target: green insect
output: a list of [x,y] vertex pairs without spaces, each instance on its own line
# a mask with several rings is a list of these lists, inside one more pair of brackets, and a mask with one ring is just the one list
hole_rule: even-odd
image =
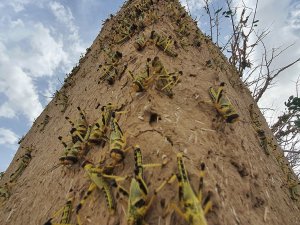
[[131,38],[136,32],[139,28],[137,25],[137,24],[130,22],[126,23],[125,20],[117,27],[119,28],[115,29],[117,35],[116,36],[114,40],[115,44],[122,44],[126,42],[131,39]]
[[25,154],[20,158],[21,160],[16,171],[10,175],[10,181],[8,182],[12,183],[16,181],[22,174],[26,168],[29,164],[32,158],[31,152],[35,149],[31,146],[32,147],[27,147],[25,148],[26,150]]
[[0,198],[4,198],[4,200],[6,200],[10,197],[10,193],[9,188],[7,182],[6,184],[5,182],[4,187],[1,187],[0,185]]
[[167,37],[163,35],[159,35],[156,31],[152,31],[150,37],[150,38],[157,47],[168,55],[172,57],[177,57],[178,55],[174,50],[174,43],[175,43],[171,36]]
[[0,172],[0,181],[2,179],[5,173],[6,172]]
[[180,77],[178,76],[182,75],[182,71],[170,73],[166,70],[159,58],[160,57],[155,57],[152,62],[153,72],[155,74],[156,84],[156,89],[162,92],[168,96],[168,97],[172,97],[173,95],[173,89],[178,83],[180,79]]
[[[203,181],[205,165],[203,162],[201,165],[200,180],[198,193],[195,194],[191,185],[188,178],[188,174],[183,161],[183,156],[180,152],[177,155],[177,160],[178,172],[177,177],[179,185],[179,202],[180,206],[183,210],[183,211],[175,204],[171,204],[170,208],[174,208],[177,213],[190,225],[207,225],[207,222],[205,216],[209,210],[212,206],[210,199],[210,193],[203,202],[202,191],[204,185]],[[174,180],[174,176],[170,178],[170,182]]]
[[91,131],[89,138],[89,142],[91,143],[100,144],[103,140],[107,140],[106,134],[112,117],[112,113],[113,113],[115,107],[110,103],[107,105],[102,107],[101,110],[101,116],[96,122],[92,128]]
[[101,81],[106,80],[109,85],[113,85],[116,79],[120,79],[121,77],[125,72],[127,68],[127,64],[122,65],[120,62],[123,56],[121,52],[117,51],[105,50],[103,51],[106,51],[106,55],[107,55],[105,63],[103,65],[99,65],[99,67],[97,71],[100,71],[100,79]]
[[134,153],[135,165],[134,176],[131,181],[129,192],[124,189],[123,187],[119,186],[118,187],[122,194],[128,197],[127,221],[127,225],[139,225],[146,224],[144,220],[145,216],[152,204],[154,199],[157,194],[161,189],[164,186],[162,185],[154,191],[154,195],[151,197],[149,197],[149,193],[147,185],[143,177],[143,169],[146,167],[159,167],[163,164],[142,164],[142,154],[139,146],[135,146]]
[[[67,195],[67,200],[64,206],[58,211],[54,214],[52,218],[51,218],[43,225],[71,225],[70,223],[72,211],[73,211],[73,204],[75,196],[75,195],[72,188]],[[62,211],[61,218],[61,219],[59,223],[53,223],[52,221],[57,215],[61,213]]]
[[75,144],[72,140],[67,143],[63,141],[61,136],[58,137],[58,138],[62,143],[65,149],[63,154],[59,159],[60,163],[64,165],[69,165],[76,164],[86,153],[86,151],[88,147],[88,142],[91,130],[90,126],[88,126],[87,131],[85,134],[85,135],[81,141],[81,139],[76,141]]
[[112,194],[109,186],[108,179],[114,180],[115,182],[118,181],[126,179],[126,178],[106,174],[103,168],[97,167],[94,166],[90,161],[86,160],[85,160],[82,165],[84,169],[88,175],[90,180],[91,180],[91,183],[87,191],[78,205],[77,204],[76,211],[78,225],[82,225],[79,214],[80,211],[85,202],[95,189],[97,189],[102,190],[105,196],[107,204],[107,207],[110,213],[113,214],[116,208],[115,201]]
[[133,72],[129,72],[133,80],[133,90],[136,92],[142,92],[146,91],[154,80],[154,76],[152,75],[150,70],[151,66],[150,64],[151,60],[149,57],[145,66],[145,70],[138,75],[135,76],[131,73]]
[[112,116],[111,124],[110,143],[110,156],[114,161],[113,165],[111,166],[114,166],[120,163],[124,160],[125,156],[125,153],[130,149],[125,149],[127,144],[125,135],[124,135],[122,130],[118,123],[116,118],[115,117],[115,113],[113,113]]
[[146,46],[148,40],[146,38],[144,34],[140,34],[142,35],[139,35],[136,39],[134,43],[134,46],[137,51],[142,51]]
[[66,120],[70,123],[72,127],[70,131],[70,135],[71,133],[73,143],[75,143],[78,141],[84,142],[85,140],[84,138],[88,130],[88,124],[84,113],[81,109],[80,107],[77,107],[78,110],[80,115],[80,118],[76,120],[76,122],[71,121],[69,117],[65,117]]
[[215,92],[214,88],[210,87],[209,89],[209,93],[212,99],[214,105],[219,114],[224,118],[227,123],[234,123],[239,117],[239,116],[234,107],[228,98],[224,95],[223,84],[221,84],[219,88]]
[[180,78],[178,77],[182,75],[182,71],[171,73],[169,73],[165,70],[163,70],[161,74],[160,73],[157,80],[156,87],[157,89],[165,94],[169,97],[171,98],[174,94],[173,92],[173,88],[178,84]]

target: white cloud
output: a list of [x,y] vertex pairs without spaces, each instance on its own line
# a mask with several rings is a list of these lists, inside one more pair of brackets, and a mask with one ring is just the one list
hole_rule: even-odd
[[74,18],[71,11],[67,6],[66,9],[63,5],[58,2],[50,2],[49,4],[50,8],[58,21],[59,21],[62,23],[67,25],[71,31],[76,32],[77,30],[77,29],[73,22],[74,20]]
[[10,49],[6,54],[15,64],[23,69],[26,73],[32,77],[51,76],[56,68],[62,63],[68,63],[68,57],[67,53],[63,50],[63,44],[62,40],[55,40],[53,36],[51,35],[50,30],[40,23],[24,22],[20,19],[15,20],[7,20],[7,25],[5,28],[6,32],[1,34],[0,33],[0,38],[5,46]]
[[[181,4],[186,8],[187,11],[188,9],[192,12],[191,13],[197,12],[195,11],[200,10],[203,8],[204,4],[204,0],[180,0]],[[210,3],[212,0],[207,1]]]
[[70,8],[64,6],[60,3],[55,1],[49,3],[49,6],[51,10],[57,21],[58,21],[65,26],[68,30],[68,40],[72,42],[73,44],[72,49],[78,53],[82,53],[84,50],[83,45],[82,47],[79,33],[79,29],[75,24],[73,15],[70,9]]
[[3,64],[0,60],[0,93],[2,93],[6,96],[6,100],[0,107],[0,116],[8,118],[12,118],[16,116],[16,113],[22,113],[31,121],[38,117],[42,110],[42,106],[38,98],[37,92],[32,80],[22,69],[11,62]]
[[0,127],[0,144],[10,145],[14,145],[17,144],[18,140],[18,136],[12,131],[8,129]]
[[299,30],[300,28],[300,2],[297,2],[293,4],[290,8],[291,9],[289,14],[288,23],[291,29],[295,30]]
[[54,75],[54,72],[60,65],[69,63],[68,59],[68,55],[63,49],[63,44],[61,40],[55,40],[48,29],[40,23],[25,22],[19,19],[17,20],[7,20],[6,27],[4,27],[7,32],[0,34],[0,92],[6,96],[6,99],[4,103],[0,105],[0,116],[8,118],[12,118],[21,113],[25,115],[31,122],[42,112],[42,106],[39,100],[38,93],[33,78],[37,77],[50,76]]
[[24,10],[25,10],[26,6],[29,4],[34,4],[40,7],[42,7],[43,3],[46,0],[3,0],[5,1],[1,4],[9,5],[8,6],[12,7],[15,12],[18,13]]
[[9,102],[6,102],[1,105],[0,106],[0,117],[10,118],[14,118],[16,115],[16,113],[14,109],[10,106]]

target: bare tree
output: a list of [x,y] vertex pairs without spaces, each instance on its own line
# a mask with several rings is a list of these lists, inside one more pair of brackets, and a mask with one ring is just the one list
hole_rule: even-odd
[[[242,0],[242,7],[234,6],[232,0],[224,0],[223,4],[225,9],[215,6],[210,0],[203,0],[204,4],[204,11],[209,22],[209,27],[208,32],[213,42],[217,44],[225,55],[227,55],[230,64],[236,67],[239,75],[249,89],[253,92],[253,96],[257,102],[261,99],[264,94],[274,83],[274,81],[282,72],[291,67],[300,61],[300,57],[286,65],[275,69],[275,60],[281,57],[286,50],[293,46],[293,44],[285,47],[272,48],[270,52],[263,41],[270,32],[268,29],[263,30],[259,32],[256,28],[259,22],[257,18],[257,14],[258,0],[256,0],[254,9],[247,7]],[[221,32],[220,25],[227,25],[230,29],[227,42],[225,43],[220,42],[220,36],[225,36],[219,32]],[[261,48],[263,50],[261,58],[257,61],[253,61],[252,56],[254,52],[260,51]]]
[[281,73],[295,64],[300,61],[300,58],[297,59],[284,66],[278,68],[274,68],[275,60],[279,57],[288,49],[294,45],[294,44],[288,46],[282,49],[282,47],[276,48],[272,48],[271,52],[268,52],[265,44],[262,40],[260,41],[264,51],[262,55],[259,63],[245,74],[243,80],[246,85],[252,90],[252,94],[256,102],[258,102],[266,91],[272,86],[274,81]]
[[296,96],[290,96],[287,102],[285,102],[286,110],[271,127],[271,129],[275,136],[278,142],[282,148],[289,162],[292,167],[296,172],[299,178],[300,172],[299,170],[300,166],[300,99],[299,95],[300,81],[300,76],[296,83]]
[[[268,29],[258,31],[257,27],[259,23],[257,15],[258,0],[256,0],[254,8],[249,8],[242,0],[241,6],[234,6],[232,0],[224,0],[221,7],[216,6],[216,3],[208,0],[203,0],[204,6],[204,13],[208,22],[208,27],[207,32],[210,36],[212,41],[218,46],[227,57],[230,64],[235,66],[240,77],[247,87],[252,91],[252,95],[257,103],[274,84],[276,80],[284,71],[293,66],[300,61],[300,57],[291,61],[286,65],[279,67],[276,64],[276,60],[283,56],[283,53],[294,45],[283,46],[269,50],[266,45],[264,40],[270,32]],[[287,108],[286,110],[271,127],[272,130],[279,144],[282,148],[286,156],[292,167],[297,172],[295,169],[300,167],[300,138],[299,134],[300,128],[300,100],[298,94],[299,78],[296,84],[296,97],[291,96],[285,104]],[[222,25],[231,28],[226,42],[224,44],[219,40],[226,35],[221,30]],[[258,60],[254,60],[253,53],[263,52]],[[297,175],[299,176],[299,170]]]

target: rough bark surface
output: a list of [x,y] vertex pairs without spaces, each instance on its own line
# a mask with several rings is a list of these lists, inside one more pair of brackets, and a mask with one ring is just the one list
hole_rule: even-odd
[[[56,105],[57,99],[53,99],[37,119],[23,140],[15,157],[0,182],[0,186],[9,181],[9,175],[15,171],[18,165],[17,159],[24,154],[24,147],[33,145],[32,160],[15,184],[10,187],[11,195],[7,201],[3,201],[0,207],[0,224],[43,224],[56,211],[64,205],[66,195],[71,187],[76,191],[75,207],[91,182],[79,164],[68,168],[61,166],[52,170],[64,150],[57,136],[67,136],[71,126],[65,119],[65,115],[75,120],[78,116],[77,105],[86,112],[88,122],[92,124],[99,118],[101,106],[111,103],[125,106],[121,109],[127,112],[118,116],[120,125],[127,137],[127,146],[140,145],[145,163],[161,163],[167,156],[168,162],[163,168],[145,168],[145,179],[151,196],[156,187],[173,173],[177,173],[176,153],[182,152],[186,155],[185,162],[193,187],[197,189],[199,181],[199,165],[203,161],[206,165],[204,196],[210,190],[213,194],[212,198],[213,206],[207,216],[208,224],[222,225],[244,224],[263,225],[300,224],[299,202],[291,200],[289,190],[285,185],[284,175],[272,154],[266,155],[259,143],[257,134],[252,125],[249,113],[249,104],[255,104],[255,111],[259,116],[268,137],[273,136],[249,92],[241,82],[236,70],[230,66],[217,47],[199,31],[192,19],[187,15],[191,33],[185,40],[184,48],[181,44],[182,40],[175,31],[178,27],[172,19],[170,4],[180,7],[178,1],[164,1],[154,2],[153,8],[158,12],[158,21],[146,27],[143,33],[148,37],[152,30],[172,36],[179,44],[175,49],[179,57],[170,57],[153,45],[149,45],[139,53],[133,46],[137,34],[123,44],[112,44],[112,49],[123,53],[122,63],[128,62],[128,67],[123,76],[112,85],[100,81],[98,66],[105,60],[102,48],[113,41],[112,27],[116,26],[116,22],[123,14],[139,0],[126,2],[117,15],[107,21],[86,55],[81,59],[78,67],[66,81],[60,92],[68,95],[68,105],[64,113],[61,105]],[[136,74],[144,69],[147,58],[152,58],[158,56],[168,71],[183,71],[179,82],[173,89],[174,95],[171,99],[151,85],[146,92],[136,95],[132,89],[132,79],[129,75],[128,70]],[[127,199],[112,189],[117,202],[117,212],[113,215],[109,215],[103,193],[99,190],[95,191],[79,213],[83,224],[126,224]],[[166,214],[166,206],[172,202],[178,203],[178,186],[176,181],[159,192],[145,219],[148,224],[188,224],[178,215],[172,211]],[[210,103],[208,90],[210,86],[217,87],[221,82],[225,82],[226,95],[230,98],[240,116],[240,120],[232,124],[225,123]],[[93,145],[86,157],[96,163],[104,156],[109,157],[109,143],[102,147]],[[113,172],[117,175],[133,175],[133,151],[128,151],[123,166],[118,166]],[[200,46],[193,45],[197,33],[200,34]],[[149,122],[152,114],[157,114],[157,121]],[[121,183],[126,189],[130,184],[130,179]],[[72,213],[72,224],[76,224],[75,213]],[[49,123],[44,124],[46,117]]]

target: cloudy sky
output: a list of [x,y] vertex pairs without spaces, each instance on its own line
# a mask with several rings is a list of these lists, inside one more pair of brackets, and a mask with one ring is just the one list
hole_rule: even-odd
[[[0,0],[0,7],[0,171],[4,171],[8,166],[18,147],[17,142],[30,128],[34,120],[41,112],[55,91],[59,89],[65,76],[78,61],[80,56],[91,44],[100,30],[102,22],[111,14],[116,13],[124,1],[120,0],[20,0]],[[260,21],[259,28],[269,28],[272,32],[266,41],[269,48],[295,43],[294,47],[289,49],[281,59],[276,62],[278,66],[286,64],[300,55],[300,1],[290,0],[279,1],[275,0],[260,0],[257,17]],[[294,82],[300,74],[300,66],[296,65],[283,74],[273,89],[268,92],[261,102],[261,106],[266,107],[272,106],[276,108],[283,105],[284,100],[294,92]],[[183,5],[188,3],[192,16],[199,19],[199,26],[205,31],[207,27],[207,21],[204,15],[202,0],[182,0]],[[243,0],[248,6],[253,7],[253,0]],[[224,35],[227,28],[223,28]],[[222,2],[217,0],[211,0],[217,2]]]

